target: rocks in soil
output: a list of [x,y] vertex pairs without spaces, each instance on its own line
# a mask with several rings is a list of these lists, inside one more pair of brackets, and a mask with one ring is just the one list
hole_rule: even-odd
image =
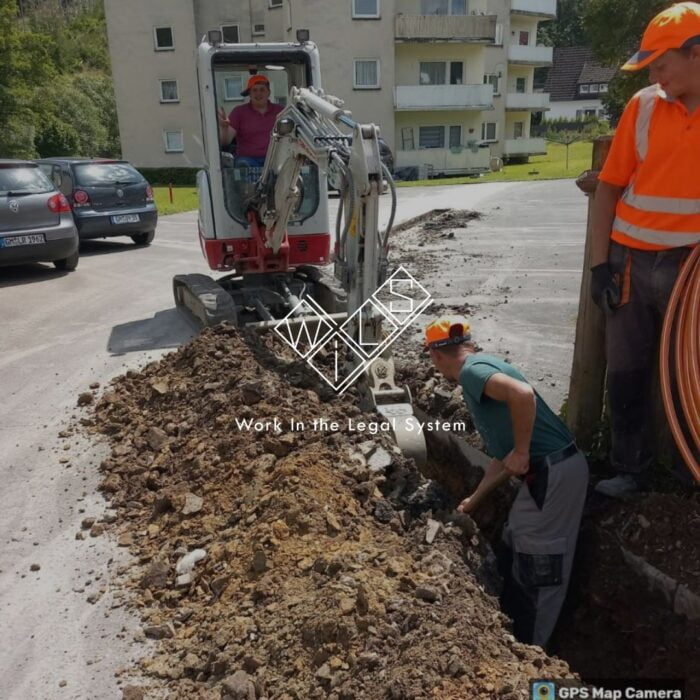
[[[477,530],[467,540],[460,529],[446,523],[430,545],[425,541],[429,520],[440,522],[450,501],[426,484],[413,463],[395,452],[389,435],[366,436],[347,430],[347,418],[378,420],[357,411],[353,389],[341,398],[312,391],[293,355],[271,334],[244,341],[237,330],[220,325],[154,364],[115,380],[94,407],[95,428],[109,439],[113,452],[101,463],[102,487],[118,517],[114,527],[118,541],[133,557],[120,583],[129,589],[128,603],[139,612],[144,635],[157,640],[153,653],[132,670],[172,700],[195,698],[369,698],[373,697],[490,700],[505,676],[519,697],[528,693],[529,678],[572,676],[566,664],[533,647],[525,662],[515,651],[507,621],[500,611],[486,572],[492,568],[489,551]],[[279,420],[282,432],[241,428],[240,420]],[[206,549],[206,557],[180,575],[176,564],[195,549]],[[355,452],[368,463],[376,453],[385,463],[375,472],[350,457]],[[309,428],[319,418],[339,422],[340,430]],[[305,423],[305,430],[290,430],[290,420]],[[286,382],[291,366],[300,381]],[[168,385],[167,394],[153,389],[156,384]]]

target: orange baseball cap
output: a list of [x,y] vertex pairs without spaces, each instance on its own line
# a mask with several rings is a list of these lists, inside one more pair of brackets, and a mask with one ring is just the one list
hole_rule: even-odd
[[443,317],[432,322],[425,328],[425,341],[427,346],[432,349],[437,349],[443,347],[462,343],[471,340],[471,331],[469,323],[464,318],[458,317]]
[[646,67],[662,54],[671,49],[687,48],[696,43],[700,43],[700,3],[694,2],[680,2],[664,10],[651,20],[644,33],[639,51],[622,66],[622,70],[629,71],[636,71]]
[[241,92],[241,96],[248,96],[252,87],[257,84],[262,84],[266,85],[269,89],[270,84],[268,79],[266,76],[257,74],[251,76],[248,80],[245,90]]

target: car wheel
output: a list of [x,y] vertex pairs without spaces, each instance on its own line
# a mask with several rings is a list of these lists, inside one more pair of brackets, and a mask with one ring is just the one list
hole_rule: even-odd
[[78,265],[79,257],[79,252],[77,249],[74,253],[65,258],[53,261],[54,266],[59,270],[64,271],[71,271],[76,269]]
[[131,235],[133,242],[138,245],[150,245],[154,238],[154,231],[150,231]]

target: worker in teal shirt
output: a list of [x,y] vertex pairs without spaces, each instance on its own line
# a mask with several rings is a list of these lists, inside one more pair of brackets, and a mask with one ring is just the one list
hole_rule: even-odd
[[[522,483],[509,513],[503,534],[503,550],[499,559],[504,586],[501,602],[504,610],[513,620],[514,632],[519,641],[546,647],[559,615],[568,587],[588,481],[588,466],[567,428],[516,369],[503,360],[478,351],[472,340],[469,322],[460,318],[440,318],[426,327],[426,342],[436,368],[447,378],[460,384],[467,407],[492,459],[479,488],[496,483],[505,474],[521,478]],[[457,509],[469,513],[470,499],[466,498]]]

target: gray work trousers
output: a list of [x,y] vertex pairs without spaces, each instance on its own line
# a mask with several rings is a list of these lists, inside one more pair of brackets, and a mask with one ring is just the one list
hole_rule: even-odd
[[618,472],[641,474],[650,464],[652,457],[652,381],[663,320],[671,293],[682,264],[688,253],[686,247],[657,252],[631,249],[612,241],[609,254],[609,263],[613,271],[618,274],[622,290],[628,289],[621,305],[606,319],[606,335],[607,381],[611,426],[611,463]]
[[553,631],[566,595],[576,547],[583,507],[586,496],[589,472],[586,459],[580,451],[565,460],[540,470],[532,477],[526,477],[511,508],[503,533],[504,553],[500,558],[501,572],[504,576],[504,589],[501,600],[503,611],[513,619],[514,634],[519,641],[545,647]]

